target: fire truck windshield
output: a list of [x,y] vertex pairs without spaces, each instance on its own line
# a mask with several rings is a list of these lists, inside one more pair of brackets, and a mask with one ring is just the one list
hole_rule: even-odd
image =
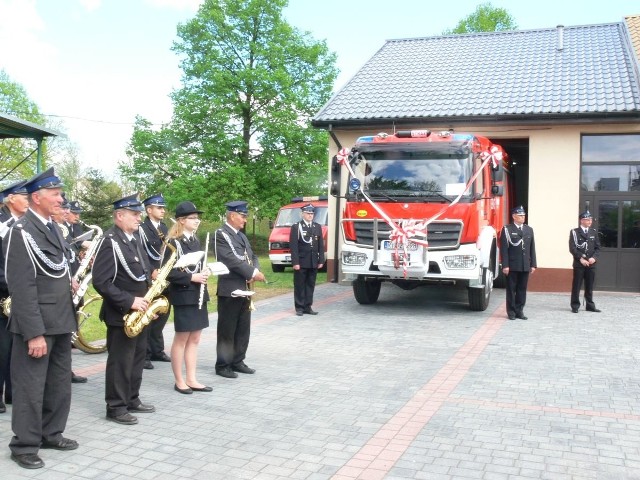
[[361,159],[354,167],[354,173],[361,182],[363,191],[372,197],[378,196],[385,197],[437,197],[439,201],[443,200],[450,201],[464,192],[463,198],[469,198],[473,192],[473,187],[468,188],[465,192],[465,187],[473,174],[473,167],[472,156],[466,152],[443,152],[439,155],[433,151],[428,152],[417,150],[404,151],[387,149],[365,152],[361,152]]

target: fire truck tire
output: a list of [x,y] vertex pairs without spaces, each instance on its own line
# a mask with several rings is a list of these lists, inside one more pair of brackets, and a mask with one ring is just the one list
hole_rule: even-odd
[[470,309],[474,311],[485,311],[488,307],[493,284],[493,274],[489,268],[483,268],[483,288],[468,288],[468,298]]
[[353,282],[353,290],[356,301],[361,304],[372,304],[376,303],[379,297],[382,282],[378,280],[365,281],[363,277],[358,277],[358,279]]
[[272,271],[275,273],[280,273],[285,271],[285,266],[283,265],[277,264],[273,264],[272,262],[271,267],[272,265]]

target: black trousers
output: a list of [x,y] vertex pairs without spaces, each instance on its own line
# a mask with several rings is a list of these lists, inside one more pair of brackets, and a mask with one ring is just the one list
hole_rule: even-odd
[[523,310],[526,303],[527,283],[528,285],[529,272],[515,271],[510,270],[508,275],[506,277],[506,307],[508,316],[523,314]]
[[218,296],[218,312],[217,335],[217,355],[216,370],[239,364],[245,359],[250,337],[251,312],[249,309],[250,302],[249,298],[243,297],[224,297]]
[[13,338],[13,334],[7,329],[8,319],[5,315],[0,312],[0,402],[3,398],[3,393],[5,403],[12,403],[12,392],[10,372],[11,358],[11,351]]
[[171,310],[171,305],[165,314],[160,315],[156,320],[154,320],[144,329],[148,331],[148,342],[146,359],[154,358],[164,352],[165,344],[164,346],[163,330],[169,318]]
[[15,454],[37,453],[43,440],[55,441],[60,439],[66,426],[71,404],[71,333],[56,335],[48,335],[44,337],[47,344],[47,355],[39,358],[34,358],[28,355],[28,344],[20,334],[14,334],[11,363],[11,369],[13,396],[12,421],[13,436],[9,444],[11,451]]
[[107,326],[107,344],[108,354],[105,379],[105,398],[108,416],[118,416],[128,412],[128,407],[135,407],[141,404],[139,396],[144,363],[147,347],[147,335],[144,331],[134,338],[129,338],[124,331],[124,327]]
[[575,309],[579,309],[580,305],[580,291],[584,280],[584,296],[586,305],[586,309],[596,309],[593,299],[593,289],[595,281],[595,267],[587,267],[581,266],[573,268],[573,276],[571,298],[571,308]]
[[313,303],[313,296],[316,282],[317,272],[317,268],[304,268],[302,267],[298,270],[294,270],[294,303],[296,311],[306,311],[310,310]]

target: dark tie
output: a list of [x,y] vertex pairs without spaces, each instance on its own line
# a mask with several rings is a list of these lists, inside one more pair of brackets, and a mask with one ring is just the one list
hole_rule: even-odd
[[52,222],[50,220],[46,225],[49,230],[55,233],[54,227]]

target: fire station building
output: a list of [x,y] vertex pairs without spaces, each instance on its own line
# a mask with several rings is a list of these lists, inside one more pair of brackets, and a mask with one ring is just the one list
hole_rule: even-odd
[[[596,283],[597,290],[640,292],[640,15],[632,15],[617,23],[405,39],[389,40],[313,118],[314,126],[330,131],[329,159],[343,147],[350,148],[359,136],[410,129],[480,134],[503,146],[512,161],[511,172],[515,187],[515,203],[527,209],[527,223],[535,229],[538,270],[530,279],[530,291],[570,291],[572,258],[568,250],[569,230],[578,225],[579,211],[590,210],[602,244]],[[329,273],[336,260],[334,222],[330,222],[328,241]],[[337,209],[337,198],[330,196],[330,211]]]

